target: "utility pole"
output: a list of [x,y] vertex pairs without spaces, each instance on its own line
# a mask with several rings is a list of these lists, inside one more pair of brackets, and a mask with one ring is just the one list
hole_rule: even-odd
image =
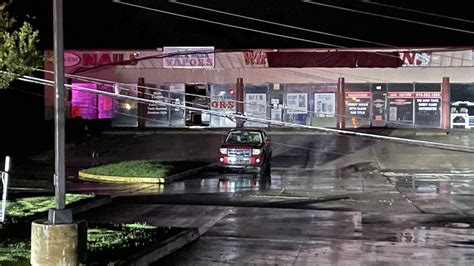
[[54,58],[55,80],[55,169],[54,180],[56,204],[56,208],[49,209],[48,214],[48,220],[39,219],[32,222],[31,233],[31,249],[30,264],[34,266],[49,265],[79,265],[80,253],[86,245],[85,239],[86,229],[85,223],[74,223],[72,220],[72,211],[69,209],[65,209],[65,128],[64,105],[64,63],[63,40],[63,9],[62,0],[53,0],[54,40]]
[[49,209],[48,220],[50,224],[72,223],[72,212],[65,209],[65,135],[64,92],[64,62],[63,27],[63,0],[53,0],[54,39],[54,59],[55,81],[55,170],[54,179],[56,206],[56,209]]

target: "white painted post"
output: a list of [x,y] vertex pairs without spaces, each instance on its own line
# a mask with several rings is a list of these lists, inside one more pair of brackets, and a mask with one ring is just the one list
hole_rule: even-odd
[[7,191],[8,187],[8,182],[10,167],[10,158],[11,157],[7,156],[5,158],[5,164],[4,171],[2,171],[1,176],[2,181],[3,185],[2,201],[0,217],[0,222],[4,222],[6,214]]

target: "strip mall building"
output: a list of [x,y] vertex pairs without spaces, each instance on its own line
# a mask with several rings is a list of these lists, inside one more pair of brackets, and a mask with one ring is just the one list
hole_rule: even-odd
[[[469,105],[474,103],[474,69],[472,48],[451,48],[392,50],[388,49],[366,50],[345,49],[341,50],[303,49],[218,50],[211,47],[166,47],[158,50],[70,50],[65,52],[65,73],[76,76],[67,78],[67,83],[77,86],[142,97],[155,100],[157,104],[139,104],[135,101],[118,99],[77,90],[67,91],[66,109],[68,118],[108,119],[113,127],[185,127],[189,126],[232,127],[236,123],[223,116],[212,116],[202,113],[158,104],[164,102],[208,109],[223,113],[236,113],[236,82],[239,77],[243,79],[244,112],[250,116],[301,124],[331,127],[436,127],[441,128],[474,126],[474,109]],[[45,87],[45,119],[53,119],[54,105],[54,88]],[[53,70],[52,60],[47,60],[45,70]],[[80,78],[87,77],[101,80],[100,84]],[[249,121],[245,126],[267,126]],[[44,77],[53,81],[53,74],[46,73]],[[46,51],[46,58],[52,58],[52,51]]]

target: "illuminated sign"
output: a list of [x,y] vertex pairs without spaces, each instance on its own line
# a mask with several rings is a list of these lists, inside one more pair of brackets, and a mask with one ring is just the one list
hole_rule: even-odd
[[235,102],[233,101],[228,101],[223,100],[219,101],[211,101],[211,107],[214,108],[231,109],[233,109],[235,106]]
[[164,47],[164,53],[166,56],[163,60],[163,67],[166,68],[214,68],[214,47]]
[[73,53],[65,52],[64,55],[64,66],[67,67],[75,66],[81,63],[81,59],[78,55]]
[[414,66],[427,66],[430,64],[431,60],[431,53],[426,53],[406,52],[402,52],[404,53],[399,53],[400,57],[403,62],[403,66],[413,67]]
[[369,98],[371,97],[371,93],[369,92],[346,92],[345,95],[346,98]]
[[135,65],[139,62],[136,60],[137,54],[135,53],[129,53],[128,56],[124,53],[82,53],[82,65],[85,66],[108,65]]
[[265,65],[267,62],[267,58],[266,53],[259,50],[257,51],[249,51],[243,52],[244,56],[245,65]]

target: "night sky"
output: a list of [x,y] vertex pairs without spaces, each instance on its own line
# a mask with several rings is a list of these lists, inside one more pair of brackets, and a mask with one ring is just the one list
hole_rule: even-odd
[[[326,45],[299,41],[231,28],[155,12],[115,3],[111,0],[64,0],[64,26],[65,48],[70,49],[118,48],[123,49],[152,49],[165,46],[214,46],[218,48],[240,49],[245,48],[265,48],[366,47],[381,47],[372,42],[398,47],[425,47],[470,46],[474,45],[474,13],[468,5],[470,1],[436,1],[378,0],[374,2],[464,19],[472,22],[459,21],[370,4],[366,1],[318,0],[319,2],[373,13],[463,30],[468,32],[459,32],[377,17],[309,4],[298,0],[181,0],[186,3],[241,15],[349,37],[367,40],[373,43],[359,42],[286,28],[229,16],[172,3],[167,0],[122,0],[128,3],[240,26],[313,41],[327,43]],[[41,49],[49,49],[53,48],[52,35],[52,0],[13,0],[12,11],[22,19],[27,14],[36,17],[34,24],[41,32]]]

